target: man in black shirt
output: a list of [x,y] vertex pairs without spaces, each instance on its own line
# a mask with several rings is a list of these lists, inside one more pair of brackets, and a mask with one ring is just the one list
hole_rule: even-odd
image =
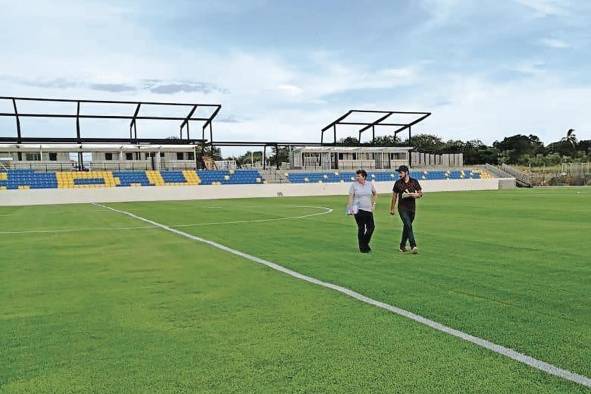
[[393,188],[393,192],[390,209],[390,214],[394,216],[397,210],[403,223],[403,232],[399,251],[403,253],[407,251],[406,246],[407,240],[410,244],[412,254],[418,253],[415,240],[412,226],[415,216],[416,208],[416,204],[415,200],[423,196],[422,189],[419,183],[416,179],[410,177],[409,168],[403,165],[397,169],[400,179],[396,181]]

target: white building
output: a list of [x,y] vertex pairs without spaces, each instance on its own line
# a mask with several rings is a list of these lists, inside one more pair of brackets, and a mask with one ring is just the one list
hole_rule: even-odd
[[292,169],[312,170],[318,169],[326,170],[335,169],[350,170],[362,168],[365,169],[394,169],[401,165],[409,165],[410,161],[409,153],[412,148],[408,147],[354,147],[327,146],[323,147],[303,147],[294,149],[291,153],[290,160],[290,165]]
[[82,153],[85,168],[96,170],[149,170],[172,169],[193,169],[197,168],[195,145],[160,145],[110,144],[0,144],[0,156],[5,166],[17,169],[50,170],[71,170],[78,167],[77,154]]

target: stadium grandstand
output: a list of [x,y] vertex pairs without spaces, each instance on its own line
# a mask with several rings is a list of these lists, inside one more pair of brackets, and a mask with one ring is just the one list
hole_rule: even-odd
[[[380,111],[350,110],[322,129],[319,142],[239,141],[214,140],[213,123],[221,108],[218,104],[144,102],[8,97],[0,97],[3,101],[11,103],[14,111],[0,113],[1,117],[10,117],[15,120],[16,132],[11,136],[0,136],[0,190],[53,189],[86,189],[140,187],[217,185],[252,185],[270,183],[345,183],[354,180],[354,170],[361,168],[367,170],[373,182],[391,182],[397,179],[396,167],[403,164],[410,165],[413,177],[422,180],[444,181],[490,179],[501,175],[485,167],[464,168],[462,154],[438,155],[412,151],[412,127],[432,114],[425,112]],[[408,132],[408,145],[379,147],[365,144],[346,146],[337,141],[337,128],[355,126],[360,141],[364,132],[371,132],[371,141],[376,140],[376,129],[393,128],[394,139],[402,132]],[[71,137],[28,137],[21,124],[24,118],[64,118],[75,120],[75,134]],[[129,135],[122,138],[86,137],[79,122],[83,119],[116,119],[129,121]],[[212,148],[263,146],[263,159],[247,168],[238,168],[235,161],[216,161],[208,154]],[[138,138],[138,120],[147,121],[179,121],[178,138]],[[18,109],[21,102],[71,104],[72,113],[38,112],[23,112]],[[270,148],[285,147],[289,148],[289,161],[276,168],[269,168],[266,150]],[[81,109],[90,105],[117,105],[129,108],[129,114],[87,114]],[[186,112],[184,116],[144,115],[141,110],[155,106],[166,108],[180,108]],[[200,123],[201,138],[191,138],[190,125]],[[331,130],[333,134],[333,142],[325,142],[324,134]],[[195,116],[197,109],[207,109],[207,116]],[[365,115],[363,119],[350,119],[357,115]]]

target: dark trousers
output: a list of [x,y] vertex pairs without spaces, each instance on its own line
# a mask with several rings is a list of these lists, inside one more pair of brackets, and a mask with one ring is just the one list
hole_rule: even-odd
[[410,243],[410,247],[412,248],[416,247],[416,242],[414,236],[412,224],[415,218],[415,210],[399,209],[398,211],[401,219],[403,223],[403,229],[401,241],[400,246],[401,249],[405,248],[407,241]]
[[360,209],[357,214],[354,215],[357,223],[358,229],[358,242],[360,251],[369,251],[370,249],[369,245],[375,226],[372,212],[365,211]]

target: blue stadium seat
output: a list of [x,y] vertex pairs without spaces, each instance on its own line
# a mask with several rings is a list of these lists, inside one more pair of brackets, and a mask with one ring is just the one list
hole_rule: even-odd
[[237,170],[233,171],[219,170],[198,170],[198,175],[201,180],[201,185],[222,184],[256,184],[262,182],[262,177],[258,170]]
[[152,186],[146,175],[145,171],[113,171],[113,177],[119,178],[120,182],[119,187],[131,186],[132,184],[136,185],[147,186]]

